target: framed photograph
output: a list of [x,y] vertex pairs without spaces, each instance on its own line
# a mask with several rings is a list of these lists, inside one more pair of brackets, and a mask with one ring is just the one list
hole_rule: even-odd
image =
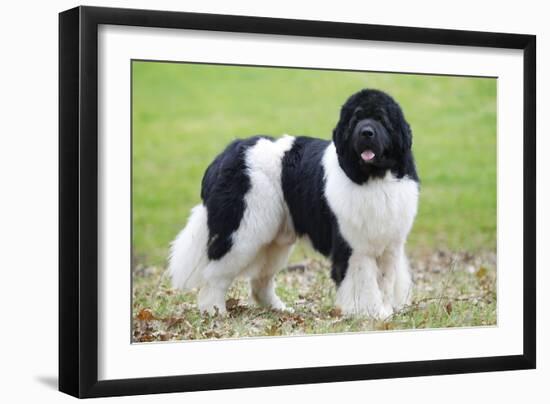
[[161,11],[78,7],[59,14],[60,255],[59,280],[59,390],[79,398],[524,369],[536,368],[535,317],[535,82],[536,38],[532,35],[479,32]]

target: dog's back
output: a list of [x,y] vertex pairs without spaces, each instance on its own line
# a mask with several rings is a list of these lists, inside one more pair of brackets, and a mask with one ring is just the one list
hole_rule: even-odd
[[[246,275],[252,279],[261,278],[286,258],[295,239],[294,233],[284,199],[281,182],[283,157],[292,146],[295,138],[287,136],[275,140],[266,136],[256,136],[246,139],[233,141],[208,167],[203,178],[201,191],[202,203],[194,208],[187,224],[173,242],[169,261],[169,270],[174,286],[186,290],[198,287],[204,290],[215,289],[240,275]],[[280,305],[268,292],[263,291],[266,286],[258,285],[256,296],[274,306]],[[202,292],[204,301],[209,302],[216,293]],[[203,307],[210,309],[212,304],[204,302]],[[221,302],[215,302],[218,309],[222,312]]]

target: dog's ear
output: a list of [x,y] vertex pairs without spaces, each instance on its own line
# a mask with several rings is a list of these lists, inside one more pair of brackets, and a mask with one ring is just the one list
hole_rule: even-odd
[[400,128],[402,139],[402,146],[404,151],[408,151],[411,150],[412,144],[412,131],[409,124],[408,123],[404,118],[402,115],[401,120]]
[[398,104],[394,104],[389,110],[390,126],[392,126],[398,138],[397,145],[402,152],[406,152],[411,150],[412,144],[412,132],[410,126],[406,120],[400,106]]
[[346,128],[344,126],[342,122],[342,121],[341,117],[336,126],[333,130],[332,137],[334,143],[337,144],[341,143],[343,138],[345,135]]
[[340,145],[344,142],[349,134],[350,129],[352,125],[352,119],[354,115],[354,109],[351,104],[353,103],[349,100],[341,107],[339,119],[336,126],[333,130],[333,136],[332,136],[334,144],[338,147]]

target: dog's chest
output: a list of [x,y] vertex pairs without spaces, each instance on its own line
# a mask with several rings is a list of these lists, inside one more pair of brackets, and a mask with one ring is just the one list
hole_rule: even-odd
[[327,170],[326,177],[325,195],[329,206],[335,215],[342,235],[353,249],[357,251],[362,251],[371,255],[379,255],[389,246],[404,242],[411,228],[417,210],[418,192],[418,184],[414,181],[407,178],[397,179],[389,173],[383,178],[370,180],[365,184],[359,185],[351,181],[343,172],[338,165]]

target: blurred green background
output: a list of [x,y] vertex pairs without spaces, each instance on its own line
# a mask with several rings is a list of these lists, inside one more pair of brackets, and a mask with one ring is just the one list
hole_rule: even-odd
[[203,173],[210,162],[232,139],[258,134],[280,135],[284,133],[329,138],[338,119],[339,109],[349,95],[363,88],[376,88],[389,93],[400,103],[413,131],[413,148],[421,181],[419,212],[408,242],[408,248],[425,251],[438,249],[467,251],[495,250],[496,243],[496,79],[399,74],[351,72],[150,62],[134,61],[132,65],[133,175],[133,248],[135,258],[145,265],[164,266],[170,242],[185,224],[191,207],[200,202],[200,185]]

